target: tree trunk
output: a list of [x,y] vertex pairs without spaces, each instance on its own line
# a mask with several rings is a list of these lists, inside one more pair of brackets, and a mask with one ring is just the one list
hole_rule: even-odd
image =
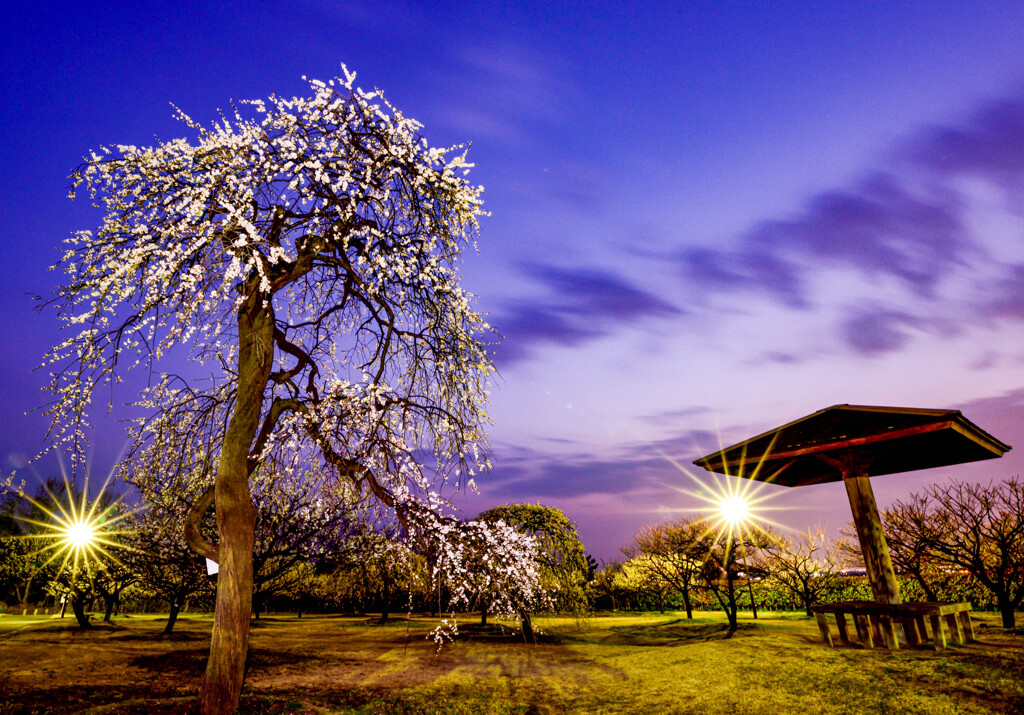
[[[206,674],[200,692],[200,703],[202,715],[227,715],[235,711],[240,695],[244,674],[252,609],[252,587],[253,583],[252,552],[254,540],[255,511],[249,501],[248,475],[240,485],[225,484],[224,497],[218,483],[217,498],[217,514],[220,558],[214,623]],[[225,497],[233,488],[233,499]]]
[[756,602],[752,585],[752,580],[748,572],[747,576],[747,580],[748,590],[751,602],[752,611],[753,619],[757,620],[758,615]]
[[105,612],[103,621],[109,623],[111,619],[116,601],[116,596],[112,596],[105,600]]
[[931,586],[925,578],[920,570],[916,570],[912,572],[915,579],[922,588],[925,594],[927,601],[934,602],[938,600],[936,595]]
[[218,551],[219,567],[214,626],[211,637],[210,656],[199,696],[202,715],[228,715],[236,710],[243,682],[249,635],[253,589],[253,554],[255,515],[249,483],[249,454],[260,423],[263,399],[273,362],[273,310],[255,288],[257,282],[250,280],[248,296],[239,314],[239,355],[238,384],[234,408],[222,445],[215,486],[215,501],[219,541]]
[[389,621],[390,611],[390,598],[391,594],[390,583],[385,576],[381,594],[382,605],[381,603],[381,611],[382,611],[379,623],[385,624]]
[[73,612],[80,627],[85,628],[91,627],[88,617],[85,613],[85,606],[84,599],[77,596],[72,597],[72,606]]
[[521,624],[524,636],[524,639],[535,642],[535,636],[530,614],[526,612],[520,612],[521,620]]
[[685,608],[687,616],[687,619],[693,619],[692,607],[688,588],[684,588],[682,592]]
[[1001,594],[997,595],[997,606],[1001,616],[1003,628],[1011,629],[1015,628],[1015,609],[1010,599]]
[[659,613],[664,614],[665,612],[665,608],[664,591],[658,591],[659,609]]
[[170,635],[172,632],[180,610],[179,604],[176,601],[172,603],[168,619],[163,632],[164,635]]
[[738,630],[738,606],[735,591],[734,581],[726,573],[727,591],[727,616],[729,624],[729,632],[732,633]]
[[488,621],[489,602],[485,599],[482,604],[481,613],[481,619],[480,626],[486,626]]

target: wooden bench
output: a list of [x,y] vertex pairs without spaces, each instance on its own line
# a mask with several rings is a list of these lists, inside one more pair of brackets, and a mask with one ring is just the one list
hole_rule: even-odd
[[947,646],[947,638],[943,628],[943,619],[953,641],[959,644],[976,640],[970,617],[970,603],[933,602],[889,605],[868,601],[849,601],[812,606],[822,638],[830,647],[834,645],[826,614],[833,614],[839,633],[840,640],[845,643],[852,643],[845,618],[850,615],[860,643],[865,648],[875,648],[875,640],[892,650],[899,649],[898,625],[902,628],[905,642],[909,645],[916,646],[925,644],[929,639],[926,623],[926,616],[931,629],[931,640],[935,651],[942,651]]

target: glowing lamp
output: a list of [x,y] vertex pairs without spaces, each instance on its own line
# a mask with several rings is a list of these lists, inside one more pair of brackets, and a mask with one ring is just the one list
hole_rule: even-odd
[[718,512],[721,519],[727,524],[734,527],[742,524],[751,518],[751,511],[750,506],[746,500],[741,496],[737,495],[732,495],[722,500],[719,505]]
[[65,540],[72,546],[77,549],[86,549],[96,541],[97,537],[94,523],[85,521],[77,521],[68,524],[65,530]]

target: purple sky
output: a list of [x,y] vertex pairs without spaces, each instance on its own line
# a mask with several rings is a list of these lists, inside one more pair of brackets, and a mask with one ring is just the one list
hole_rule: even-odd
[[[459,3],[358,3],[299,0],[288,3],[81,3],[15,2],[4,24],[0,217],[3,223],[0,454],[8,471],[42,448],[46,419],[25,412],[42,403],[43,374],[30,372],[58,336],[53,315],[36,313],[27,293],[47,294],[62,238],[99,220],[86,201],[67,201],[67,176],[87,151],[105,143],[147,143],[184,134],[169,103],[206,122],[231,100],[306,92],[301,75],[328,79],[346,62],[364,87],[378,85],[403,112],[422,121],[432,145],[472,141],[473,178],[487,188],[480,254],[467,257],[465,284],[507,339],[498,356],[501,375],[492,410],[495,470],[477,497],[460,502],[470,514],[494,502],[529,501],[559,506],[578,522],[588,551],[612,559],[638,526],[699,506],[692,483],[667,458],[685,465],[709,451],[835,403],[955,408],[1016,449],[999,462],[879,478],[873,482],[881,505],[937,480],[1002,478],[1020,473],[1024,451],[1024,56],[1022,3],[905,2],[896,10],[880,4],[797,2],[751,10],[738,3]],[[841,484],[777,491],[772,518],[794,529],[818,523],[835,530],[850,517]],[[116,425],[99,420],[94,459],[97,470],[107,468],[124,444]],[[56,469],[49,457],[35,466],[43,474]]]

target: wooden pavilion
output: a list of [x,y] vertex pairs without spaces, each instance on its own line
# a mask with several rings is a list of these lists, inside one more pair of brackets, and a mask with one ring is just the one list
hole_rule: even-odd
[[[965,608],[916,607],[903,606],[869,477],[1001,457],[1011,447],[993,437],[955,410],[860,406],[844,404],[832,406],[696,460],[695,464],[713,472],[792,487],[844,481],[875,602],[850,603],[849,611],[863,642],[871,642],[871,629],[861,633],[862,616],[890,647],[897,647],[892,617],[903,623],[907,641],[913,643],[924,639],[923,616],[932,616],[934,632],[940,616],[954,619],[958,625],[953,636],[971,624]],[[823,613],[834,613],[843,640],[847,640],[844,610],[832,608],[817,613],[824,637],[831,643]],[[940,631],[933,635],[937,649],[943,639]]]

